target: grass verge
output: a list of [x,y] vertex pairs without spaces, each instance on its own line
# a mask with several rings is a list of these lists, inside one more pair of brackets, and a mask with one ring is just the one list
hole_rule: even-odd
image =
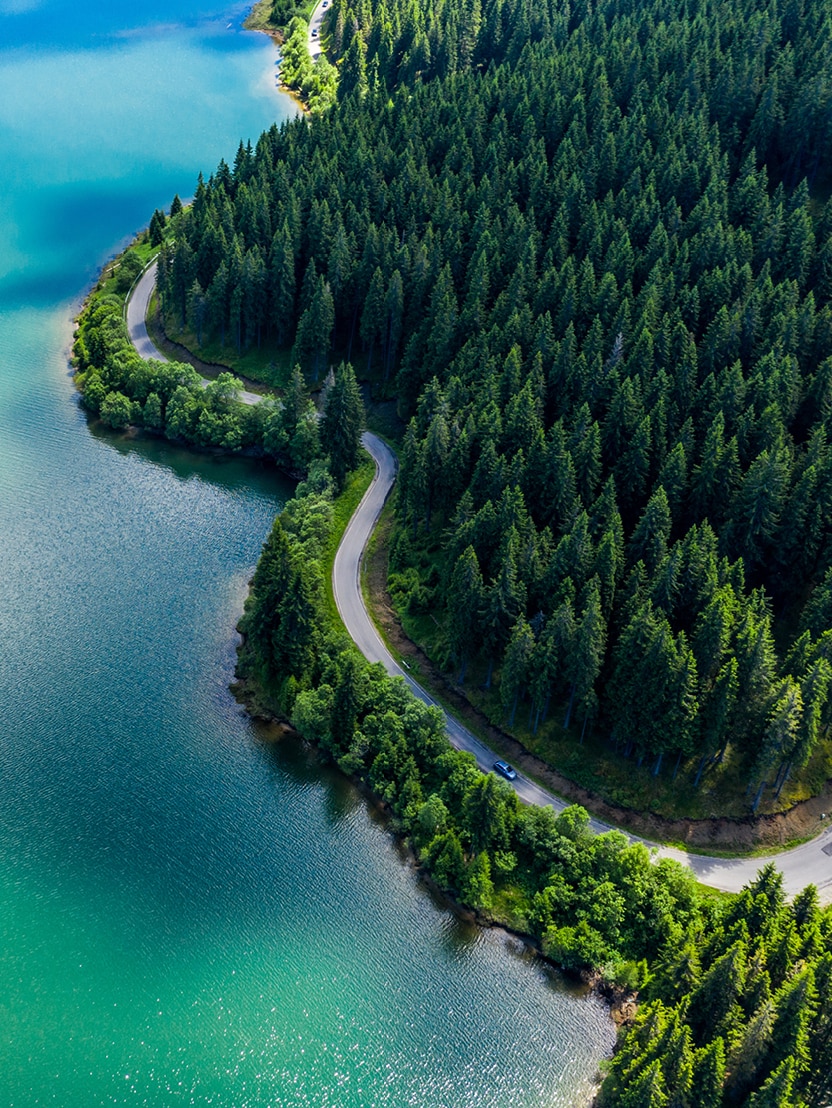
[[336,605],[333,588],[332,577],[333,566],[337,550],[347,526],[352,516],[375,475],[375,464],[367,454],[363,458],[357,469],[349,474],[345,488],[333,503],[333,526],[326,548],[323,564],[325,579],[325,596],[326,610],[330,618],[340,627],[345,629]]

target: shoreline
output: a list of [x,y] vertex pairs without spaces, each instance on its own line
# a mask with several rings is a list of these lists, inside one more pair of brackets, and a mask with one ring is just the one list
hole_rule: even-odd
[[[124,424],[115,425],[102,418],[99,407],[85,402],[85,378],[92,367],[84,365],[78,346],[87,313],[93,308],[98,296],[120,302],[120,320],[131,348],[137,356],[176,363],[198,372],[191,363],[172,358],[153,347],[152,338],[146,334],[152,353],[142,353],[138,348],[128,317],[134,294],[156,261],[151,260],[126,293],[117,289],[105,290],[106,283],[112,276],[120,259],[131,250],[146,243],[148,228],[144,228],[131,238],[124,247],[102,266],[97,277],[80,298],[72,301],[71,334],[67,355],[68,373],[80,408],[90,424],[126,437],[163,440],[197,455],[219,457],[242,458],[259,463],[272,465],[291,480],[298,480],[298,475],[289,470],[264,448],[262,442],[252,439],[237,446],[231,446],[218,442],[192,440],[177,434],[170,434],[165,426],[158,427],[134,421],[135,412]],[[238,402],[246,409],[262,400],[266,394],[254,394],[241,389],[238,394]],[[200,374],[203,389],[213,379]],[[216,365],[218,372],[229,372],[228,367]],[[135,406],[136,401],[127,397]]]
[[[384,822],[384,827],[404,856],[403,860],[434,898],[459,918],[481,929],[500,931],[518,941],[544,963],[556,969],[566,983],[600,999],[606,1006],[617,1029],[628,1026],[639,1008],[635,994],[617,990],[598,975],[572,975],[562,966],[545,954],[534,937],[487,913],[467,906],[438,884],[418,858],[407,836],[399,831],[389,806],[358,776],[345,773],[335,762],[331,762]],[[276,743],[287,737],[308,744],[322,757],[320,748],[307,740],[284,718],[264,703],[262,686],[250,677],[235,676],[235,680],[229,685],[230,692],[251,718],[274,733],[264,737],[264,741]],[[240,633],[241,640],[237,648],[238,656],[246,637]]]
[[[807,805],[816,809],[813,827],[801,829],[800,837],[792,833],[784,844],[783,822],[790,817],[788,812],[739,821],[725,817],[711,821],[699,821],[692,835],[693,821],[679,821],[674,824],[662,816],[619,807],[565,777],[524,749],[519,742],[488,724],[500,742],[511,750],[508,756],[521,770],[525,768],[565,804],[576,803],[587,809],[593,818],[645,839],[650,844],[706,861],[744,863],[769,860],[783,868],[782,859],[817,840],[831,825],[823,819],[832,797],[832,788],[828,782],[824,792],[797,804],[791,811],[803,811]],[[754,829],[749,840],[739,846],[735,837],[726,850],[726,840],[713,835],[714,829],[728,827],[733,836],[738,829],[755,828],[760,824],[772,829],[772,840],[754,840]],[[459,694],[440,680],[439,684],[454,700],[454,713],[465,720],[467,711],[477,713],[465,698],[458,704]],[[421,665],[435,669],[415,644],[410,644]],[[706,875],[698,878],[704,885],[713,885]],[[704,832],[705,841],[696,840],[696,830]],[[368,565],[379,557],[370,553]],[[370,592],[378,594],[378,581]],[[187,447],[187,441],[170,439]],[[821,889],[822,900],[830,894]],[[381,623],[386,634],[391,628]],[[716,854],[709,850],[713,843]]]
[[[486,730],[500,745],[509,747],[507,757],[566,805],[576,803],[587,809],[593,819],[645,840],[648,847],[655,847],[671,856],[684,855],[683,864],[692,869],[701,883],[722,891],[735,891],[733,882],[727,885],[714,881],[702,867],[712,861],[718,870],[731,863],[761,866],[770,861],[785,871],[783,862],[794,852],[810,846],[831,829],[824,817],[832,801],[832,787],[829,783],[821,793],[801,801],[786,812],[751,818],[721,817],[705,820],[670,820],[654,813],[618,806],[566,777],[528,751],[515,739],[486,721]],[[453,702],[453,714],[463,721],[477,715],[475,708],[440,676],[436,682]],[[436,670],[418,647],[404,638],[394,646],[404,654],[410,647],[421,668]],[[829,898],[828,882],[815,879],[823,901]],[[810,821],[788,831],[788,821],[800,821],[808,807]],[[385,634],[389,635],[395,617],[391,610],[388,622],[379,621]],[[376,580],[370,590],[374,597],[379,594],[379,584]],[[368,565],[379,558],[370,553]],[[482,718],[475,718],[475,724],[483,725]],[[377,599],[374,609],[378,617]]]
[[[269,11],[271,6],[270,0],[257,0],[242,24],[243,29],[254,32],[264,34],[272,40],[278,52],[278,63],[280,62],[280,49],[283,44],[284,39],[281,29],[270,24],[264,13]],[[297,90],[286,85],[281,76],[282,67],[278,64],[277,77],[277,89],[292,100],[303,115],[310,115],[310,109]]]

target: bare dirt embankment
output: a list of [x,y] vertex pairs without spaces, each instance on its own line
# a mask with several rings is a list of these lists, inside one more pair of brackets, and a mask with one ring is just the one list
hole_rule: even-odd
[[374,619],[393,648],[401,657],[415,664],[442,696],[455,715],[484,736],[490,745],[496,744],[522,772],[533,777],[550,790],[575,803],[585,806],[593,815],[651,841],[680,844],[692,850],[748,853],[761,849],[774,849],[813,837],[829,824],[824,821],[832,816],[832,782],[817,796],[797,804],[787,812],[753,818],[671,819],[618,806],[585,789],[530,753],[510,735],[494,725],[470,703],[457,684],[438,668],[419,647],[406,636],[387,590],[389,517],[384,516],[377,530],[375,539],[365,557],[366,598]]

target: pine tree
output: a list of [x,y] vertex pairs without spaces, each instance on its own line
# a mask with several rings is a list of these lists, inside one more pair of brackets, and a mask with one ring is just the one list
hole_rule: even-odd
[[501,700],[508,719],[508,726],[513,728],[516,710],[520,696],[529,683],[530,667],[534,646],[534,637],[530,626],[524,619],[520,619],[513,628],[503,662],[500,685]]
[[484,586],[475,549],[469,545],[458,559],[454,567],[448,591],[449,637],[451,650],[460,667],[458,682],[463,683],[468,662],[477,652],[477,646],[480,641],[480,627],[481,611],[484,601]]
[[151,219],[148,232],[150,244],[155,247],[161,245],[164,238],[166,223],[167,221],[164,212],[156,209]]
[[750,566],[755,567],[763,561],[777,534],[780,516],[789,489],[790,465],[786,448],[781,446],[765,450],[755,459],[744,478],[731,505],[731,520],[726,532],[726,537],[732,551],[744,557]]
[[323,276],[316,279],[309,306],[300,318],[297,329],[293,357],[302,365],[308,367],[316,379],[324,365],[328,354],[334,325],[334,309],[331,291]]
[[334,381],[328,393],[321,428],[321,439],[329,454],[331,472],[338,488],[342,487],[348,472],[358,465],[360,439],[365,420],[364,406],[351,364],[342,362],[335,371]]
[[818,1000],[818,1008],[812,1019],[809,1042],[812,1062],[811,1069],[804,1077],[806,1102],[812,1108],[823,1108],[832,1096],[832,952],[827,952],[820,957],[815,966],[815,975]]
[[606,636],[606,627],[601,608],[600,585],[597,577],[590,582],[585,609],[573,638],[572,650],[567,663],[567,670],[571,679],[570,697],[564,724],[565,729],[569,728],[573,708],[576,703],[583,710],[584,722],[591,713],[596,701],[594,686],[599,676],[604,655]]
[[626,1102],[627,1108],[667,1108],[669,1101],[660,1061],[654,1059],[641,1074],[632,1081],[626,1095]]
[[295,291],[296,287],[294,250],[289,222],[285,219],[281,229],[275,233],[272,243],[269,276],[269,283],[271,299],[271,324],[274,329],[278,343],[283,344],[289,337],[294,320]]
[[697,1108],[722,1108],[722,1093],[726,1069],[723,1038],[717,1037],[701,1049],[695,1052],[691,1084],[696,1093]]
[[672,520],[666,492],[661,485],[650,499],[630,541],[628,553],[632,563],[642,559],[649,573],[653,572],[666,554]]
[[742,1103],[751,1088],[758,1084],[758,1075],[772,1045],[772,1032],[775,1022],[775,1004],[768,999],[763,1001],[752,1016],[732,1050],[728,1060],[728,1068],[730,1076],[726,1084],[726,1096],[736,1103]]
[[786,1058],[759,1090],[748,1099],[748,1108],[793,1108],[794,1102],[792,1098],[795,1073],[795,1067],[792,1059]]
[[363,343],[368,352],[367,374],[371,371],[373,351],[376,343],[383,335],[385,320],[385,299],[384,278],[380,268],[375,268],[364,303],[360,326],[360,332]]
[[811,1064],[810,1043],[810,1028],[817,1009],[818,997],[813,969],[809,965],[785,983],[775,996],[773,1004],[775,1012],[773,1023],[771,1047],[766,1061],[770,1070],[775,1072],[786,1058],[793,1063],[794,1078],[801,1078],[808,1070]]
[[713,964],[703,976],[700,984],[691,997],[688,1013],[688,1020],[696,1040],[702,1044],[714,1034],[722,1034],[731,1028],[733,1010],[745,984],[747,957],[746,943],[739,939],[720,957]]

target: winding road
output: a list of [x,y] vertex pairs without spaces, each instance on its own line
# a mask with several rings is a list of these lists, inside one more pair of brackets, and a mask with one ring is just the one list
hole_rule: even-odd
[[[378,437],[367,431],[361,441],[376,465],[374,478],[349,522],[336,554],[333,570],[333,588],[337,607],[349,634],[368,661],[381,663],[389,675],[401,677],[417,698],[442,710],[448,735],[453,746],[473,753],[481,769],[489,771],[497,757],[455,718],[447,714],[393,657],[381,638],[364,604],[360,578],[363,553],[395,481],[397,467],[394,452]],[[832,814],[829,828],[809,842],[779,854],[752,858],[722,858],[687,852],[628,835],[631,841],[643,843],[660,857],[673,858],[691,869],[699,881],[723,891],[739,892],[768,861],[773,863],[782,871],[786,893],[793,896],[811,882],[816,885],[821,903],[832,903]],[[141,357],[166,360],[148,336],[145,319],[155,280],[155,263],[138,281],[129,298],[126,317],[131,340]],[[563,810],[568,803],[519,773],[512,785],[523,802]],[[591,827],[598,833],[610,830],[611,826],[592,818]],[[245,402],[256,403],[261,397],[247,392]]]
[[[153,261],[143,272],[129,293],[126,305],[125,317],[131,342],[141,357],[146,360],[156,360],[165,362],[169,360],[158,348],[152,340],[147,329],[146,321],[150,300],[156,284],[157,262]],[[240,390],[237,397],[241,402],[250,405],[257,404],[263,397],[256,393]],[[210,379],[203,378],[203,386],[209,385]]]
[[[447,731],[453,746],[473,753],[481,769],[489,771],[497,757],[456,719],[445,712],[392,656],[382,640],[364,604],[360,580],[363,553],[396,477],[396,461],[392,450],[377,436],[366,432],[361,441],[377,465],[375,477],[351,519],[337,551],[333,571],[333,584],[336,604],[349,633],[365,657],[372,662],[380,662],[389,675],[402,677],[415,696],[443,711]],[[832,818],[829,829],[812,841],[778,855],[750,858],[720,858],[686,852],[628,835],[631,841],[642,842],[659,856],[673,858],[690,868],[703,883],[725,891],[737,892],[755,876],[761,866],[771,861],[783,872],[785,891],[792,896],[810,883],[815,883],[822,902],[832,902]],[[561,812],[568,803],[519,773],[513,785],[519,797],[527,803],[551,806]],[[600,833],[612,828],[598,819],[591,819],[592,830]]]

